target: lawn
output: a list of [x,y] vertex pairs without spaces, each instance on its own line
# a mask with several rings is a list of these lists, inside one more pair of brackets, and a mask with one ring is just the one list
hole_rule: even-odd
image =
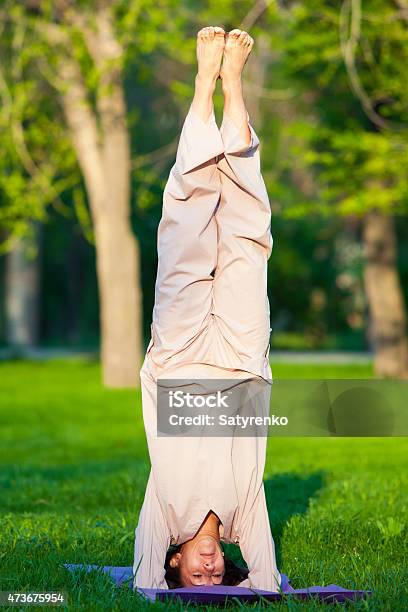
[[[70,610],[136,610],[153,606],[144,603],[131,589],[114,587],[109,578],[99,572],[71,574],[59,565],[65,562],[110,565],[131,565],[133,560],[133,537],[149,469],[149,464],[141,416],[140,393],[130,390],[107,390],[100,385],[100,367],[98,363],[77,358],[44,362],[20,361],[0,363],[0,418],[2,437],[0,453],[1,529],[1,590],[30,591],[64,590],[68,593]],[[277,549],[278,567],[289,576],[295,588],[333,583],[346,587],[370,589],[375,592],[367,603],[349,604],[354,610],[408,610],[407,577],[407,473],[408,441],[403,438],[270,438],[269,443],[265,481],[270,518]],[[372,375],[370,365],[285,365],[272,363],[274,377],[364,378]],[[273,604],[276,610],[327,609],[312,602],[304,605],[293,602]],[[169,609],[165,604],[155,604],[154,609]]]

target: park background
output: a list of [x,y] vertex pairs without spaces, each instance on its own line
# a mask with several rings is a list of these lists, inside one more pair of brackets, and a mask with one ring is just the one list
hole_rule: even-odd
[[[78,608],[141,606],[126,591],[116,591],[102,575],[71,577],[58,565],[63,561],[131,565],[133,534],[149,470],[141,413],[138,371],[149,339],[157,260],[156,233],[160,217],[162,191],[176,152],[178,136],[194,90],[196,31],[208,24],[249,30],[256,43],[245,70],[244,89],[251,121],[260,137],[262,167],[271,202],[274,245],[268,273],[271,314],[271,364],[276,378],[406,378],[408,374],[407,324],[408,282],[408,97],[406,71],[408,56],[408,4],[405,0],[283,1],[81,1],[3,0],[0,9],[0,349],[1,487],[2,589],[66,588]],[[270,440],[265,478],[272,529],[276,538],[279,565],[297,587],[332,582],[353,588],[373,588],[372,609],[407,609],[406,578],[406,443],[403,438],[293,439]],[[219,88],[215,98],[216,117],[221,120],[222,98]]]

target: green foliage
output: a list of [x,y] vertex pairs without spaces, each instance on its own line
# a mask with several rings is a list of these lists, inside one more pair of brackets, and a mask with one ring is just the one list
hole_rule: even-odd
[[25,20],[23,7],[14,5],[7,16],[2,14],[2,33],[0,48],[2,55],[6,58],[0,71],[0,93],[2,104],[0,115],[0,135],[2,142],[0,153],[0,224],[5,232],[6,239],[1,246],[1,252],[6,251],[12,243],[13,238],[31,234],[31,220],[47,221],[47,206],[51,204],[64,211],[65,207],[60,200],[60,195],[78,182],[79,178],[73,153],[51,85],[42,75],[42,71],[48,69],[45,58],[49,51],[40,39],[33,37],[29,24]]
[[408,207],[408,93],[404,76],[408,59],[407,29],[407,15],[396,6],[381,0],[372,3],[346,2],[341,6],[317,0],[306,3],[293,5],[291,10],[281,16],[285,22],[279,42],[286,78],[297,91],[297,113],[286,131],[291,144],[289,151],[292,158],[314,177],[315,191],[309,208],[303,203],[296,204],[289,214],[293,216],[300,216],[314,210],[320,214],[361,215],[374,208],[393,214],[406,214]]

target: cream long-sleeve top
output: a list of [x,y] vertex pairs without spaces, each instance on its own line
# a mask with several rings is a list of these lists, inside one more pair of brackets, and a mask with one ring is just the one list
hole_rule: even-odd
[[251,144],[246,146],[232,121],[226,115],[219,130],[213,113],[206,123],[190,109],[182,129],[176,160],[164,191],[162,217],[158,232],[159,260],[151,337],[141,372],[143,416],[151,463],[151,469],[135,535],[133,572],[135,587],[166,589],[164,562],[170,544],[180,544],[194,537],[210,510],[220,518],[220,537],[223,542],[238,544],[249,569],[248,578],[240,585],[277,592],[281,583],[281,577],[276,565],[275,549],[269,521],[263,483],[266,449],[266,437],[203,437],[159,436],[157,432],[157,388],[159,379],[231,379],[237,381],[253,377],[272,383],[272,374],[269,363],[269,305],[266,290],[266,265],[272,249],[270,226],[270,205],[260,170],[259,141],[251,124]]

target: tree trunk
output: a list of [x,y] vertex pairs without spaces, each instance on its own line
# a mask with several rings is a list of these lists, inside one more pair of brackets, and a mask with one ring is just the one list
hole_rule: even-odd
[[97,271],[100,307],[101,343],[101,358],[103,366],[103,383],[110,387],[133,387],[139,384],[139,371],[141,360],[142,332],[141,309],[141,293],[138,289],[139,275],[139,248],[131,230],[129,222],[125,219],[120,219],[113,211],[107,214],[103,213],[97,219],[95,237],[97,257]]
[[364,281],[369,307],[370,318],[369,335],[375,353],[374,362],[376,375],[387,377],[408,377],[408,347],[406,331],[406,319],[404,302],[396,263],[397,257],[395,226],[394,218],[390,215],[384,215],[376,211],[372,211],[365,216],[363,223],[363,238],[366,261],[364,275]]
[[[40,268],[39,263],[40,243],[42,227],[33,222],[33,236],[17,240],[13,249],[6,256],[5,283],[5,307],[6,329],[6,340],[14,348],[19,350],[36,345],[38,341],[39,325]],[[28,253],[34,249],[37,253]]]
[[[99,88],[95,108],[91,102],[78,61],[71,55],[64,56],[59,66],[61,81],[65,84],[60,93],[67,124],[86,186],[94,226],[97,263],[97,272],[100,307],[101,353],[104,384],[110,387],[135,387],[140,385],[139,371],[142,359],[142,324],[139,251],[130,221],[130,174],[131,168],[129,136],[126,121],[126,107],[121,76],[121,57],[123,52],[114,36],[109,6],[102,4],[95,16],[96,29],[83,20],[76,23],[82,30],[92,58],[100,74]],[[48,31],[51,37],[63,37],[65,32],[53,28]]]

